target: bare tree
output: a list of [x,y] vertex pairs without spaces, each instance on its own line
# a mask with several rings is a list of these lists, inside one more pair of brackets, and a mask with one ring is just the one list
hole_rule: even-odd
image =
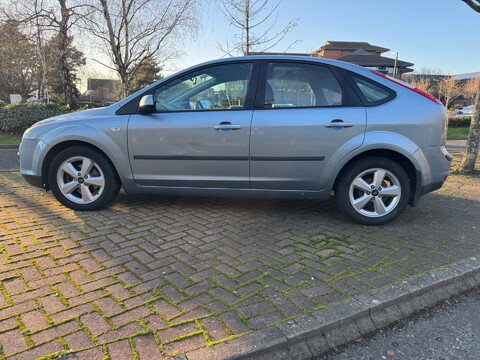
[[[37,78],[38,96],[41,99],[47,99],[47,63],[45,47],[46,41],[46,24],[44,20],[38,16],[32,18],[28,27],[28,33],[35,46],[37,56],[39,65],[39,73]],[[43,6],[43,0],[32,0],[31,8],[34,14],[39,14]]]
[[417,76],[412,74],[408,74],[405,76],[405,80],[412,85],[425,92],[430,93],[433,88],[433,84],[431,80],[427,77],[425,76]]
[[196,0],[125,0],[119,1],[91,0],[91,4],[96,8],[95,16],[85,25],[89,29],[91,34],[103,44],[102,48],[110,58],[113,66],[97,59],[93,60],[117,72],[123,85],[125,96],[129,95],[131,87],[130,83],[131,79],[144,62],[154,60],[163,62],[178,55],[175,49],[182,38],[192,37],[196,32],[196,22],[198,18],[199,5]]
[[415,74],[419,76],[442,76],[443,72],[442,69],[434,67],[427,66],[423,66],[417,71],[415,71]]
[[27,36],[20,32],[17,22],[7,20],[4,24],[0,24],[0,92],[2,97],[7,98],[9,94],[20,94],[23,98],[27,97],[30,92],[34,90],[34,73],[36,65],[34,48]]
[[463,93],[466,98],[470,99],[471,102],[473,102],[475,98],[477,91],[479,81],[480,83],[480,78],[475,78],[467,81],[465,83],[463,87]]
[[74,80],[75,78],[71,71],[68,63],[67,48],[69,44],[68,35],[70,28],[74,22],[71,17],[75,16],[74,7],[67,6],[66,0],[58,0],[60,7],[60,16],[59,20],[51,11],[50,16],[52,23],[58,26],[59,46],[59,59],[60,69],[62,76],[62,80],[64,92],[64,101],[73,109],[77,107],[76,88]]
[[26,25],[29,29],[32,36],[36,41],[38,54],[40,59],[42,74],[39,87],[43,87],[43,84],[47,81],[46,76],[46,70],[45,57],[45,40],[44,35],[46,31],[56,35],[58,39],[59,66],[62,77],[64,100],[72,108],[76,108],[77,104],[75,81],[75,72],[68,60],[67,49],[70,44],[69,39],[69,34],[78,21],[88,14],[89,6],[79,1],[78,2],[70,0],[67,5],[67,0],[27,0],[20,2],[13,0],[9,0],[4,3],[1,10],[3,15],[19,23]]
[[[269,0],[223,0],[223,9],[224,15],[231,25],[240,31],[234,37],[232,46],[227,42],[225,46],[218,44],[220,50],[229,55],[236,53],[241,53],[247,56],[253,52],[262,52],[267,51],[278,45],[293,28],[297,25],[298,19],[293,19],[285,26],[279,30],[275,29],[277,24],[280,1],[275,3]],[[294,45],[298,40],[288,46],[285,52]]]
[[37,62],[32,70],[31,76],[33,91],[37,85],[39,98],[44,98],[42,91],[46,82],[46,62],[44,45],[45,43],[45,23],[38,17],[33,15],[41,11],[43,4],[43,0],[26,0],[19,3],[11,1],[5,1],[0,4],[0,14],[2,22],[16,24],[17,29],[26,37],[34,49],[36,56],[35,61]]
[[[466,149],[463,156],[459,169],[461,172],[470,173],[474,171],[480,145],[480,80],[477,85],[477,89],[475,98],[475,102],[473,114],[471,120],[469,135],[467,140]],[[480,13],[480,1],[476,0],[461,0],[478,13]]]
[[451,102],[460,95],[462,94],[462,88],[458,81],[452,77],[448,76],[443,78],[439,80],[438,86],[439,90],[439,95],[442,96],[445,102],[445,107],[448,108]]
[[[446,77],[443,75],[443,71],[439,68],[427,66],[422,66],[412,74],[408,74],[407,76],[414,76],[417,81],[418,81],[420,86],[425,86],[429,85],[428,90],[421,88],[421,89],[430,93],[440,99],[442,95],[439,88],[439,83],[441,78]],[[430,82],[430,84],[426,81],[427,78]]]
[[480,1],[478,0],[460,0],[462,1],[472,8],[475,11],[479,13],[480,13]]

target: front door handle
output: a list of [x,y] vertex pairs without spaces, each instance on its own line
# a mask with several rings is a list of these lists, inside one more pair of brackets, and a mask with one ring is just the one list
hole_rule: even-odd
[[237,130],[242,128],[242,125],[232,124],[229,122],[221,122],[220,124],[216,125],[214,125],[214,129],[217,130]]
[[341,128],[352,127],[355,125],[352,123],[347,123],[340,119],[334,119],[336,120],[332,120],[330,123],[326,124],[325,125],[326,128]]

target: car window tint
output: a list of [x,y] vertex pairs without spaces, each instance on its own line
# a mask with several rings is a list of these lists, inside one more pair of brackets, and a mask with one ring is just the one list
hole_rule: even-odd
[[252,68],[252,63],[239,63],[237,64],[228,64],[213,66],[185,75],[157,88],[154,94],[155,106],[157,111],[161,112],[168,111],[192,111],[236,109],[243,109],[245,105],[245,101]]
[[267,73],[267,78],[265,90],[265,108],[284,108],[315,107],[342,106],[343,93],[341,86],[335,77],[327,67],[305,64],[295,63],[269,63]]
[[373,103],[381,101],[391,96],[391,92],[384,88],[379,86],[372,82],[354,76],[353,79],[356,84],[365,97],[368,102]]

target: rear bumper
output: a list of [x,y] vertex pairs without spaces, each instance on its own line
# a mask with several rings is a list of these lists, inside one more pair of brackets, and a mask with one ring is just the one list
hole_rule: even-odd
[[421,187],[421,194],[422,196],[426,194],[434,191],[439,189],[443,186],[444,182],[442,181],[443,182],[439,182],[426,185]]
[[418,164],[419,168],[417,166],[416,177],[417,179],[414,193],[413,193],[410,201],[410,205],[415,206],[420,198],[421,196],[439,189],[442,187],[449,174],[450,168],[450,163],[453,157],[448,152],[444,146],[440,146],[436,147],[429,147],[420,149],[413,154],[412,159],[414,163]]

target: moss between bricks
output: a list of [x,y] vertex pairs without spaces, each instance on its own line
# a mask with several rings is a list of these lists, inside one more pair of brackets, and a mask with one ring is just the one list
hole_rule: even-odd
[[22,320],[20,315],[16,315],[18,316],[15,316],[18,326],[19,329],[22,335],[23,335],[28,347],[31,348],[35,346],[35,344],[31,338],[30,336],[31,334],[29,330],[26,327]]
[[71,350],[62,350],[57,352],[43,356],[38,358],[37,360],[52,360],[59,359],[73,353],[72,352]]

